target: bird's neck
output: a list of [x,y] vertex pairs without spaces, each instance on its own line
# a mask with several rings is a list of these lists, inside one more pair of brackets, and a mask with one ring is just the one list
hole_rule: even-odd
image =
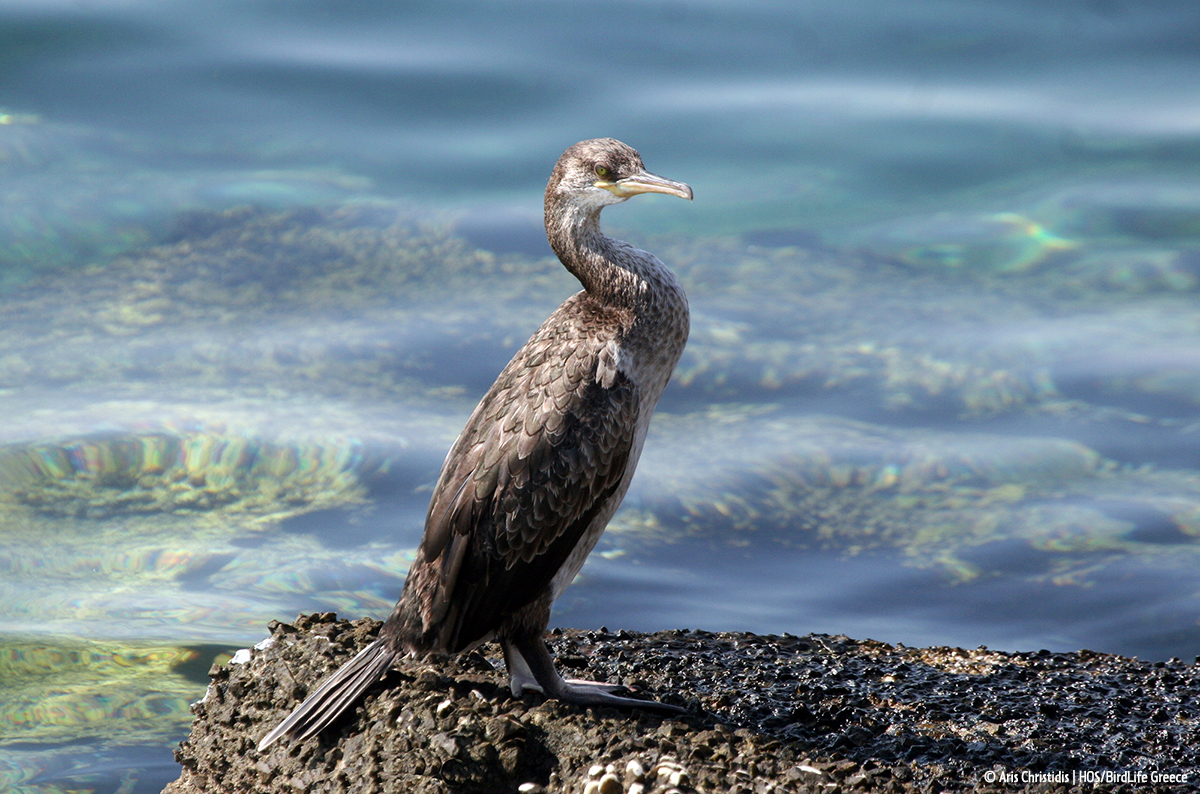
[[590,210],[572,209],[566,211],[546,209],[546,228],[550,245],[566,269],[578,279],[589,294],[607,304],[631,307],[655,302],[665,289],[673,292],[677,286],[673,274],[658,260],[624,242],[607,237],[600,231],[598,207]]

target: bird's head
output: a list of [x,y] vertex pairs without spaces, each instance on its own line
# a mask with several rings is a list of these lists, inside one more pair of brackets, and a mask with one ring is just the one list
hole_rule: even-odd
[[640,193],[662,193],[692,200],[692,189],[686,184],[661,177],[646,171],[638,152],[629,146],[610,137],[580,142],[567,149],[557,162],[547,187],[547,205],[552,199],[581,209],[598,211],[603,206],[618,203]]

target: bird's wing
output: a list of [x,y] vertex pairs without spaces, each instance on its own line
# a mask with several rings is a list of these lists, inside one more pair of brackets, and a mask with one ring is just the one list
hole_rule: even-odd
[[547,586],[594,519],[619,492],[635,440],[639,399],[635,383],[617,370],[614,344],[586,335],[580,329],[548,322],[512,360],[480,403],[449,454],[433,496],[418,563],[436,566],[439,588],[425,604],[425,634],[436,628],[439,648],[453,653],[488,635],[508,615],[536,598]]

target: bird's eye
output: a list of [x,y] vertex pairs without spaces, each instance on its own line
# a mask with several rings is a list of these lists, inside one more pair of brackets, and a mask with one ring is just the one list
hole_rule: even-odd
[[594,170],[597,176],[603,179],[605,179],[609,177],[611,173],[611,169],[606,166],[602,165],[596,165]]

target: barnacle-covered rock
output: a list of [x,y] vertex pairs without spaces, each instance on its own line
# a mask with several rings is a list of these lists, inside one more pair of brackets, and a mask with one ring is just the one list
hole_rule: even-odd
[[[260,755],[255,743],[330,671],[376,635],[379,623],[336,621],[333,615],[315,615],[272,627],[272,639],[241,664],[216,667],[189,737],[176,751],[181,775],[164,792],[282,791],[363,792],[386,788],[417,792],[551,792],[558,794],[796,791],[1074,791],[1078,788],[997,781],[997,771],[1108,769],[1191,776],[1198,760],[1200,675],[1178,659],[1156,664],[1092,652],[1015,654],[941,647],[913,648],[827,635],[779,636],[675,630],[654,633],[557,631],[548,638],[560,665],[582,678],[622,683],[688,706],[680,718],[568,705],[536,696],[512,697],[494,647],[434,663],[403,659],[348,719],[301,743],[287,738]],[[1147,782],[1137,790],[1170,791],[1174,782]]]

